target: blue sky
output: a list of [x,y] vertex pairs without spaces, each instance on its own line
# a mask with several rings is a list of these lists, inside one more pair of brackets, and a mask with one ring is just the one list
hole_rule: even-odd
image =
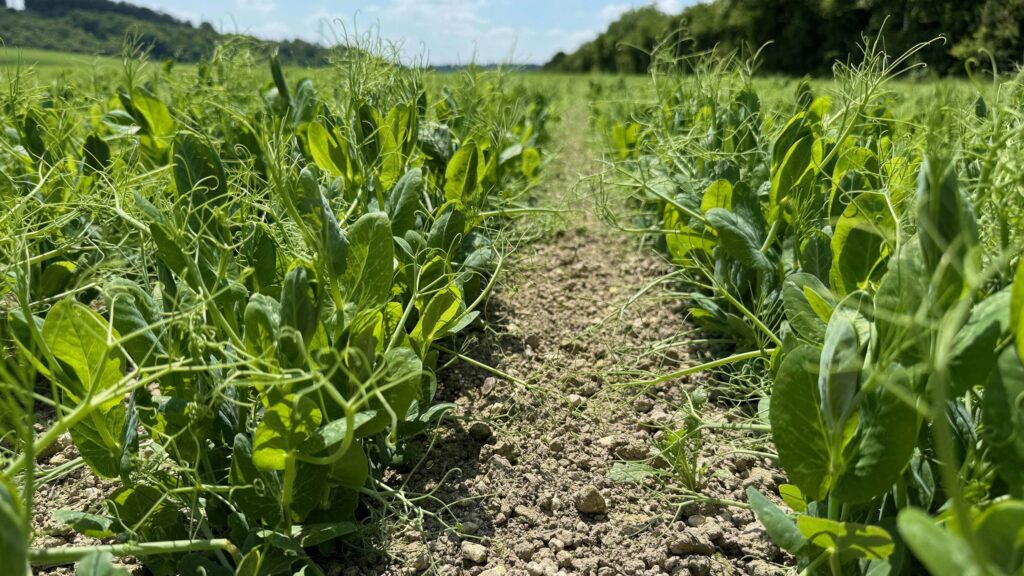
[[401,44],[403,59],[425,56],[430,64],[466,63],[474,57],[481,63],[512,61],[519,63],[544,63],[559,50],[570,51],[594,37],[623,12],[633,7],[654,3],[665,12],[678,12],[690,0],[136,0],[131,1],[195,22],[208,21],[222,31],[236,31],[271,39],[295,38],[331,43],[331,28],[341,35],[340,21],[350,32],[356,24],[360,33],[375,28],[381,38]]

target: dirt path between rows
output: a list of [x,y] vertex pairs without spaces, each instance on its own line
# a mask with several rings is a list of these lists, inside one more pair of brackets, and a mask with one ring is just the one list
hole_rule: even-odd
[[[463,363],[441,374],[439,400],[456,403],[455,419],[449,419],[423,443],[423,458],[388,481],[412,498],[385,540],[386,554],[367,564],[339,569],[339,574],[545,575],[775,574],[787,560],[768,540],[749,510],[689,501],[684,475],[675,474],[662,456],[700,454],[701,494],[740,501],[747,485],[770,493],[782,479],[766,459],[733,450],[757,440],[748,433],[705,431],[702,444],[680,452],[661,451],[672,431],[685,427],[686,395],[702,382],[678,380],[647,389],[620,385],[630,378],[616,374],[627,369],[663,373],[698,362],[711,353],[686,343],[691,332],[681,302],[656,289],[628,306],[630,299],[644,286],[671,269],[651,250],[640,249],[635,239],[602,223],[593,214],[594,183],[580,178],[602,169],[587,141],[589,123],[585,104],[565,110],[558,139],[565,147],[549,169],[541,203],[569,210],[559,224],[519,248],[513,271],[491,299],[486,312],[487,329],[479,333],[466,354],[528,383],[525,387]],[[627,481],[608,477],[616,463],[639,461],[657,467],[663,474]],[[712,421],[732,418],[730,408],[711,402],[703,408],[701,416]],[[417,506],[427,511],[417,518]]]

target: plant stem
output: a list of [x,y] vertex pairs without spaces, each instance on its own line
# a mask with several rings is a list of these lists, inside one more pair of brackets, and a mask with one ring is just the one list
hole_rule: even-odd
[[36,566],[50,566],[74,563],[95,552],[107,552],[116,557],[143,556],[208,551],[226,551],[237,560],[239,556],[239,552],[235,545],[226,539],[215,539],[211,540],[188,540],[91,546],[85,547],[67,546],[48,548],[33,548],[29,550],[29,557],[30,563]]
[[758,350],[735,354],[730,356],[660,376],[651,380],[635,381],[625,383],[624,386],[651,386],[661,384],[681,377],[726,365],[746,360],[755,359],[761,357],[767,357],[774,353],[775,348],[766,350]]

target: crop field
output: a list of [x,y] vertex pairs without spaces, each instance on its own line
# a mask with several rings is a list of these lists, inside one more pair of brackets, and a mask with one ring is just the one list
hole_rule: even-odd
[[325,67],[302,68],[228,42],[199,64],[148,61],[140,51],[116,59],[8,50],[0,62],[0,453],[0,574],[114,575],[534,575],[1024,575],[1024,77],[1007,72],[944,80],[919,78],[913,49],[901,57],[867,40],[857,58],[835,65],[831,78],[799,79],[756,74],[751,63],[714,49],[689,55],[654,53],[648,76],[576,75],[467,68],[449,74],[398,65],[369,51],[342,51]]

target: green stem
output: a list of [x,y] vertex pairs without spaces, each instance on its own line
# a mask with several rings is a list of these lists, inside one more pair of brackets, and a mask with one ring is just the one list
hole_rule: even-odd
[[66,546],[41,549],[33,548],[29,550],[30,563],[37,566],[50,566],[76,563],[94,552],[107,552],[116,557],[143,556],[209,551],[226,551],[238,560],[240,556],[238,549],[228,539],[216,539],[212,540],[188,540],[91,546],[86,547]]
[[438,344],[434,344],[435,347],[444,352],[450,354],[471,365],[484,370],[504,379],[529,389],[532,387],[525,381],[513,376],[494,367],[481,363],[458,352]]
[[746,360],[754,359],[762,357],[768,357],[775,352],[775,348],[766,350],[758,350],[735,354],[730,356],[660,376],[650,380],[626,382],[623,386],[651,386],[661,384],[688,375],[701,372],[722,366]]

